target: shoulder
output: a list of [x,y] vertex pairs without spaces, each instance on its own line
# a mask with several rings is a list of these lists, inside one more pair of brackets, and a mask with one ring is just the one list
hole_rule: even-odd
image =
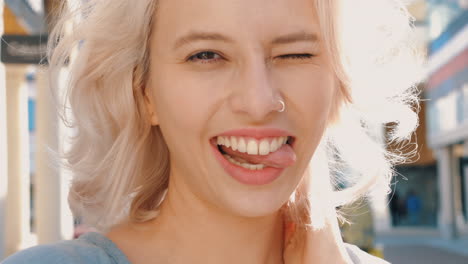
[[352,264],[390,264],[390,263],[384,260],[369,254],[358,247],[354,245],[345,243],[346,250],[352,261]]
[[96,233],[84,235],[86,237],[68,241],[62,241],[57,243],[32,247],[19,252],[11,256],[3,261],[2,264],[24,264],[28,263],[45,264],[80,264],[84,263],[91,264],[127,264],[129,263],[123,254],[113,245],[107,244],[111,241],[106,241],[104,237]]

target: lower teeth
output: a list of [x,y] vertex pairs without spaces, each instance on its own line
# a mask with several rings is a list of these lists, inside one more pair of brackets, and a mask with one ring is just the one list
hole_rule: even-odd
[[227,154],[223,154],[224,157],[230,162],[236,165],[243,167],[247,169],[254,170],[260,170],[264,169],[265,165],[263,164],[258,164],[242,163],[235,160],[232,157]]

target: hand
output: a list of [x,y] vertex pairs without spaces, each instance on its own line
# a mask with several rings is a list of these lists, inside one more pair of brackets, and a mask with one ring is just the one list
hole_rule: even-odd
[[[352,263],[348,256],[342,240],[337,218],[335,210],[330,213],[325,221],[324,227],[319,229],[300,227],[290,220],[287,210],[283,210],[284,236],[284,246],[283,254],[284,264],[345,264]],[[303,193],[298,193],[296,197],[305,197],[306,189],[304,186],[300,186],[297,191]],[[302,203],[309,202],[305,199],[302,199]],[[309,217],[302,214],[301,217]]]

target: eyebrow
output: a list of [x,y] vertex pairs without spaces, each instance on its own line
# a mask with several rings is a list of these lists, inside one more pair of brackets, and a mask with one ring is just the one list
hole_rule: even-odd
[[[231,43],[235,41],[233,39],[219,33],[211,32],[192,31],[186,35],[181,37],[176,40],[174,45],[174,49],[177,49],[184,45],[188,44],[191,42],[207,40],[215,41],[219,41],[227,43]],[[313,43],[318,41],[318,37],[316,34],[303,31],[288,34],[275,38],[270,44],[277,45],[281,45],[293,43],[298,42],[311,42]]]

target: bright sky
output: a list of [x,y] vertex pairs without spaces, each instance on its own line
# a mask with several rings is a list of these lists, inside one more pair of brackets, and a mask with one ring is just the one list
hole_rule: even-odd
[[35,12],[38,13],[43,13],[44,11],[43,5],[43,1],[41,0],[27,0],[27,1]]

